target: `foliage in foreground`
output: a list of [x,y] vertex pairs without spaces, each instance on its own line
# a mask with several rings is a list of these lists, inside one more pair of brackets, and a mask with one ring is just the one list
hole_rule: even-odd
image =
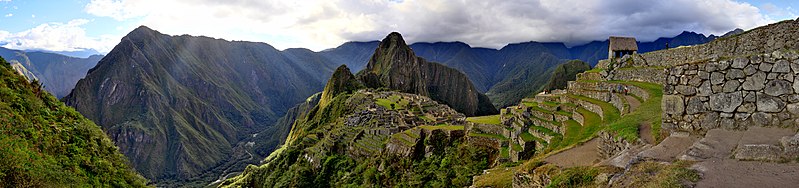
[[141,187],[145,186],[146,180],[134,172],[112,142],[97,125],[86,119],[73,109],[66,106],[44,90],[38,81],[28,82],[23,76],[16,74],[5,60],[0,57],[0,160],[0,187]]

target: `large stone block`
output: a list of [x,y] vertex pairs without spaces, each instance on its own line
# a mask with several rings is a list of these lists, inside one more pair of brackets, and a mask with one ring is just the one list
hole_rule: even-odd
[[710,96],[710,109],[714,111],[721,111],[729,113],[734,112],[736,108],[742,104],[743,100],[742,92],[733,92],[731,93],[723,93],[715,94]]
[[778,112],[785,108],[786,104],[785,102],[780,99],[780,98],[764,94],[758,93],[757,96],[757,101],[756,103],[757,107],[757,111],[768,112]]
[[731,69],[727,71],[726,77],[728,80],[733,79],[743,78],[745,77],[745,73],[740,69]]
[[758,72],[747,78],[746,79],[742,85],[743,90],[759,90],[764,88],[765,86],[766,79],[767,75],[762,72]]
[[749,63],[749,59],[741,57],[739,57],[734,60],[731,66],[734,68],[741,69],[745,67]]
[[664,95],[662,99],[662,108],[664,113],[669,114],[680,115],[684,112],[685,108],[683,97],[679,95]]
[[720,84],[724,82],[724,74],[717,72],[713,72],[712,74],[711,72],[710,79],[712,84]]
[[780,147],[772,145],[764,144],[748,144],[741,146],[739,146],[735,154],[735,159],[744,160],[752,160],[773,161],[777,161],[781,160],[781,155],[782,151]]
[[696,88],[694,87],[682,85],[679,85],[675,87],[675,91],[683,95],[684,95],[690,96],[696,94]]
[[786,73],[791,71],[790,67],[790,63],[786,60],[780,60],[774,64],[771,71],[773,72],[782,73]]
[[693,97],[689,99],[688,100],[686,109],[686,113],[690,115],[699,113],[707,111],[705,109],[705,108],[704,104],[699,97]]
[[773,80],[768,82],[765,87],[764,92],[769,95],[775,96],[779,96],[785,94],[793,93],[792,84],[788,81],[780,79],[776,79],[778,80]]
[[728,80],[723,86],[722,92],[732,92],[737,90],[740,85],[741,85],[739,81],[735,80]]

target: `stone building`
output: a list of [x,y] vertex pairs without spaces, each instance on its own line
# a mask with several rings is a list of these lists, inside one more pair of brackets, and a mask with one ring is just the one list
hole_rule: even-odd
[[609,39],[609,50],[608,59],[619,58],[625,55],[629,55],[637,53],[638,48],[637,46],[636,39],[631,37],[619,37],[611,36]]

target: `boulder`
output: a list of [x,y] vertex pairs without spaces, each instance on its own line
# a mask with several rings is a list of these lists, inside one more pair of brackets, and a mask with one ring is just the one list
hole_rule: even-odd
[[[734,112],[736,108],[742,104],[743,100],[742,92],[733,92],[731,93],[723,93],[715,94],[710,96],[710,109],[714,111],[721,111],[729,113]],[[665,95],[664,98],[665,101]]]

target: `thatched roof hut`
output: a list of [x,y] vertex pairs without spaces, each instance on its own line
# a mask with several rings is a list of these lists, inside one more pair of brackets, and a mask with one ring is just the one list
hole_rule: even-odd
[[638,47],[636,41],[636,39],[631,37],[621,37],[611,36],[609,39],[609,58],[620,57],[624,55],[633,54],[637,53]]

